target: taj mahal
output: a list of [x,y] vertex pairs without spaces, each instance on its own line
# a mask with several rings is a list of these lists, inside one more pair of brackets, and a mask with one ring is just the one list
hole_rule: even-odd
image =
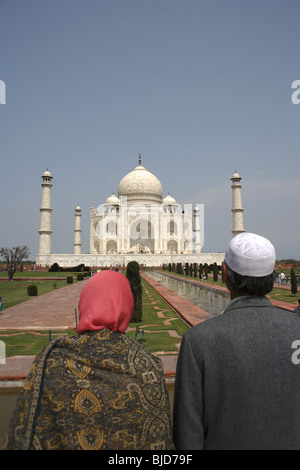
[[[204,222],[204,205],[178,204],[175,198],[169,194],[164,196],[162,185],[158,178],[144,167],[139,153],[138,165],[122,178],[118,186],[118,195],[113,194],[108,197],[105,202],[96,207],[94,201],[90,208],[90,252],[85,254],[81,252],[81,219],[82,211],[79,204],[75,209],[73,254],[52,254],[51,204],[52,176],[48,169],[42,174],[42,201],[40,209],[39,250],[36,256],[36,264],[44,266],[50,266],[56,262],[63,267],[70,267],[82,264],[92,267],[125,266],[130,261],[136,260],[142,266],[160,266],[170,263],[203,263],[211,264],[215,262],[219,265],[224,261],[224,253],[202,253]],[[233,236],[244,231],[240,176],[235,172],[231,179],[233,224],[232,231]]]

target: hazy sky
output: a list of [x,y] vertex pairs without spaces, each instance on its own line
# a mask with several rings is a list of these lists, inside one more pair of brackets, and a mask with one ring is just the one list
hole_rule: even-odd
[[142,164],[161,180],[165,196],[169,192],[178,202],[205,204],[205,221],[204,252],[224,251],[232,235],[232,199],[230,179],[236,169],[242,178],[242,195],[245,229],[269,237],[275,246],[278,258],[300,258],[299,190],[300,186],[300,106],[292,103],[292,82],[300,79],[299,39],[300,2],[295,0],[104,0],[0,0],[0,79],[6,84],[6,104],[0,104],[1,162],[0,209],[1,219],[0,246],[29,245],[32,260],[37,253],[41,198],[41,176],[48,167],[53,177],[52,200],[52,248],[54,253],[73,253],[74,210],[78,203],[82,209],[82,252],[89,252],[89,212],[92,201],[99,206],[114,191],[117,195],[119,181],[138,164],[138,154],[142,153]]

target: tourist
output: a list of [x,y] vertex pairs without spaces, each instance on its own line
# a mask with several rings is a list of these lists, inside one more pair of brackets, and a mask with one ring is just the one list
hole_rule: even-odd
[[300,316],[300,297],[298,300],[298,306],[295,308],[294,313],[295,313]]
[[222,314],[198,324],[183,335],[177,366],[174,402],[173,440],[177,450],[214,449],[262,449],[300,449],[300,410],[299,401],[300,379],[300,323],[297,317],[289,312],[276,308],[265,295],[272,290],[275,277],[274,269],[276,257],[273,245],[263,237],[248,233],[241,233],[232,239],[226,251],[224,270],[225,281],[232,300]]
[[124,275],[112,270],[105,270],[94,275],[82,289],[78,308],[79,312],[78,335],[65,337],[49,343],[36,358],[21,392],[11,419],[7,435],[5,449],[17,450],[28,449],[50,450],[55,449],[115,450],[174,449],[172,442],[169,400],[163,373],[162,362],[142,348],[138,343],[124,334],[133,313],[133,298],[128,280]]

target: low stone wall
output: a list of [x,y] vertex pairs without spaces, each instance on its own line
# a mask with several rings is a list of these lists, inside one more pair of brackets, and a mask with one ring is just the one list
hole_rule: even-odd
[[125,266],[131,261],[136,261],[141,265],[149,267],[160,267],[165,264],[174,263],[199,263],[211,265],[215,262],[220,266],[224,260],[225,253],[202,253],[200,254],[118,254],[114,255],[106,254],[97,255],[87,254],[76,255],[70,254],[62,254],[40,255],[36,255],[36,264],[44,266],[50,266],[55,263],[62,267],[70,267],[82,264],[86,266],[95,267],[120,266]]

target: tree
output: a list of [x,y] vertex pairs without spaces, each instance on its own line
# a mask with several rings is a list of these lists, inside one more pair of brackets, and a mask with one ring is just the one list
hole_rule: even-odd
[[133,295],[134,303],[134,310],[131,318],[131,322],[135,322],[136,323],[141,322],[142,318],[142,288],[141,277],[139,271],[139,265],[136,261],[132,261],[128,263],[126,271],[126,276],[130,284],[131,290]]
[[194,269],[194,278],[197,278],[197,274],[198,268],[197,267],[197,263],[194,263],[193,267]]
[[297,293],[297,280],[295,272],[293,268],[291,270],[291,293],[295,296]]
[[204,271],[206,279],[208,279],[208,265],[206,262],[204,265]]
[[215,262],[213,266],[213,279],[215,282],[218,281],[218,268],[216,262]]
[[203,271],[203,265],[204,264],[200,263],[199,268],[199,278],[202,279]]
[[185,265],[185,273],[187,277],[189,274],[189,264],[188,261]]
[[21,264],[22,260],[28,258],[30,253],[29,248],[26,246],[16,246],[18,247],[8,248],[1,248],[0,250],[0,254],[7,266],[8,277],[10,281],[12,280],[15,273],[19,265]]

